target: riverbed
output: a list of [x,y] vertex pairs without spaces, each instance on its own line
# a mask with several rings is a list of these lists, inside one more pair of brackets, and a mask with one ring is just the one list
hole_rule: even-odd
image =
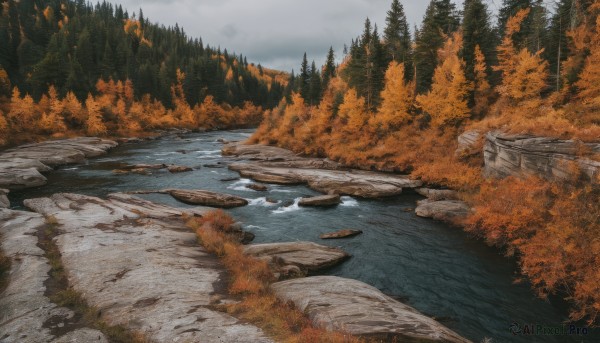
[[[124,144],[101,157],[90,160],[85,164],[62,167],[48,175],[48,185],[13,193],[9,196],[15,208],[21,208],[22,200],[64,192],[103,196],[110,193],[171,188],[202,189],[238,195],[247,199],[250,205],[228,211],[257,237],[255,243],[295,241],[310,241],[342,248],[353,256],[349,261],[324,273],[363,281],[433,317],[445,325],[475,342],[490,338],[495,342],[598,342],[600,337],[597,332],[584,336],[535,336],[513,335],[509,329],[513,323],[541,325],[547,327],[561,326],[567,319],[567,306],[559,299],[539,300],[527,284],[515,284],[518,269],[514,260],[504,257],[501,251],[487,246],[459,229],[416,216],[413,210],[420,196],[411,193],[380,200],[366,200],[343,196],[343,204],[328,209],[298,207],[299,198],[319,194],[304,186],[290,186],[270,185],[267,192],[252,191],[245,186],[253,182],[227,169],[227,164],[238,160],[221,156],[222,143],[217,140],[238,141],[251,136],[251,131],[239,130],[170,136],[155,140]],[[194,172],[173,174],[165,170],[152,171],[152,175],[115,175],[112,170],[131,164],[174,164],[193,167]],[[318,235],[341,229],[361,229],[363,234],[346,240],[322,241]],[[153,194],[140,196],[146,199],[181,207],[188,207],[167,195]]]

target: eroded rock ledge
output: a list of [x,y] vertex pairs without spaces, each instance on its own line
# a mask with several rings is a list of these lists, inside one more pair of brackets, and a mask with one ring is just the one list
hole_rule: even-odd
[[396,338],[401,342],[470,342],[436,321],[420,313],[415,309],[386,296],[377,289],[359,281],[332,276],[316,276],[307,278],[284,281],[276,283],[271,286],[278,297],[284,301],[291,301],[302,311],[308,314],[314,325],[330,330],[338,330],[359,336],[363,336],[389,340]]
[[578,167],[591,181],[600,174],[600,162],[581,156],[580,152],[587,152],[587,154],[600,154],[600,143],[584,143],[574,140],[563,140],[546,137],[536,137],[524,135],[510,135],[497,132],[488,132],[485,137],[486,141],[484,149],[485,167],[485,172],[487,176],[501,177],[535,175],[551,180],[556,179],[567,179],[573,177],[573,165]]
[[222,151],[224,155],[236,156],[250,160],[252,162],[234,163],[229,166],[230,169],[239,172],[242,176],[251,178],[259,182],[279,184],[306,184],[311,188],[319,192],[354,196],[366,198],[377,198],[402,194],[403,188],[416,188],[422,185],[422,181],[412,180],[408,176],[377,172],[365,171],[345,168],[338,163],[325,159],[299,157],[289,150],[261,145],[245,145],[236,143],[225,146]]
[[95,157],[104,154],[110,149],[115,147],[119,144],[114,141],[91,137],[81,137],[69,139],[48,141],[40,143],[28,144],[4,151],[0,153],[0,188],[17,189],[36,187],[46,184],[47,180],[41,173],[50,171],[57,166],[84,162],[86,158]]
[[[99,309],[103,319],[110,325],[122,325],[134,331],[142,332],[150,340],[158,342],[190,341],[223,342],[271,342],[258,328],[241,322],[226,314],[212,310],[211,306],[227,300],[225,282],[222,278],[224,271],[217,258],[209,254],[198,244],[195,234],[184,225],[185,217],[204,214],[204,209],[177,209],[153,203],[126,194],[113,194],[104,199],[72,194],[57,194],[51,197],[27,200],[24,205],[38,213],[10,212],[9,228],[3,219],[1,229],[5,239],[3,246],[8,253],[26,257],[20,264],[31,265],[35,272],[26,279],[12,279],[8,291],[21,287],[20,303],[2,295],[2,301],[12,301],[12,305],[0,306],[2,312],[19,310],[21,314],[2,315],[1,332],[14,332],[18,336],[20,328],[12,318],[37,318],[37,312],[29,314],[24,302],[35,302],[29,307],[43,314],[52,311],[55,306],[35,300],[44,292],[43,279],[50,268],[41,258],[42,251],[35,246],[37,238],[33,234],[44,221],[44,216],[55,222],[59,235],[55,238],[70,285],[84,297],[90,305]],[[26,222],[30,232],[17,232],[14,239],[8,234],[23,226]],[[39,327],[25,322],[32,334],[45,333]],[[15,240],[28,240],[30,252],[15,244]],[[31,342],[47,342],[44,338]]]

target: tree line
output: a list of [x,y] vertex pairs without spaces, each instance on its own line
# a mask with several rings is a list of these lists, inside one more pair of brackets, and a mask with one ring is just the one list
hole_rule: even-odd
[[36,102],[53,86],[61,99],[70,91],[82,102],[86,100],[89,93],[96,95],[97,80],[132,81],[135,99],[140,99],[147,94],[158,100],[167,108],[174,107],[171,86],[177,82],[177,69],[185,74],[183,85],[186,100],[192,107],[200,103],[208,96],[212,96],[215,102],[241,107],[246,101],[267,108],[275,106],[283,95],[284,86],[281,81],[265,72],[262,67],[249,64],[246,57],[203,44],[201,38],[191,38],[176,24],[173,28],[151,23],[142,12],[130,14],[119,5],[113,5],[104,1],[93,5],[82,0],[9,0],[3,2],[0,8],[0,74],[3,70],[6,75],[0,83],[0,96],[11,97],[12,87],[18,87],[22,95],[30,94]]

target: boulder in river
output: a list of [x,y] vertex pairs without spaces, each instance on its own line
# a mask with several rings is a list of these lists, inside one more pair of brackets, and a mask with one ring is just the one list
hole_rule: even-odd
[[335,206],[341,203],[341,199],[340,195],[336,194],[328,194],[330,195],[325,195],[312,197],[308,198],[302,198],[299,202],[299,206],[316,207],[320,207]]
[[193,168],[185,166],[171,165],[172,166],[168,166],[167,169],[170,173],[180,173],[193,171]]
[[341,230],[336,232],[328,233],[320,235],[320,238],[325,240],[328,239],[338,239],[354,237],[363,233],[364,232],[360,230],[344,229],[346,230]]
[[240,197],[232,195],[208,191],[202,190],[190,190],[170,189],[165,191],[176,199],[185,203],[220,208],[229,208],[240,207],[248,205],[248,201]]
[[261,184],[257,184],[253,183],[254,184],[250,184],[246,185],[246,188],[256,191],[262,192],[267,191],[268,191],[268,187],[265,185]]
[[317,276],[278,282],[271,286],[277,297],[284,302],[291,301],[301,311],[307,314],[314,325],[330,331],[336,330],[359,336],[387,340],[396,339],[400,342],[442,342],[465,343],[469,341],[436,321],[420,313],[415,309],[385,295],[377,289],[360,281],[331,276]]
[[471,210],[468,204],[459,200],[445,200],[439,201],[423,200],[418,202],[418,206],[415,211],[416,215],[420,217],[431,218],[437,220],[446,222],[451,224],[455,224],[466,218],[469,214]]
[[289,242],[287,243],[278,243],[256,244],[249,245],[244,248],[244,252],[249,255],[262,259],[274,264],[285,265],[293,265],[298,267],[305,272],[312,272],[327,268],[332,267],[342,262],[351,256],[339,248],[329,247],[310,242]]

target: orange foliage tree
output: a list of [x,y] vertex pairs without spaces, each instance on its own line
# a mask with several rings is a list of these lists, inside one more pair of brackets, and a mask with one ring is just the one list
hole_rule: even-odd
[[27,94],[24,98],[21,98],[21,94],[18,88],[15,87],[12,94],[10,106],[10,110],[7,115],[7,118],[12,131],[21,132],[26,130],[30,130],[35,127],[36,118],[35,113],[36,113],[34,101],[31,96]]
[[403,63],[391,62],[385,74],[385,86],[381,93],[382,103],[373,120],[372,126],[380,127],[384,131],[388,131],[392,129],[396,129],[401,125],[406,123],[410,120],[411,116],[410,110],[413,104],[414,98],[414,88],[406,84],[405,79],[405,67]]
[[472,84],[467,79],[464,72],[465,64],[463,60],[459,58],[458,53],[462,46],[463,39],[461,33],[455,33],[452,37],[447,40],[443,48],[439,53],[441,63],[435,70],[431,89],[427,94],[417,96],[417,103],[420,108],[431,117],[431,121],[432,125],[438,127],[456,124],[464,119],[469,118],[471,114],[468,104],[468,98],[472,88]]
[[479,115],[486,113],[489,107],[489,103],[492,90],[488,81],[487,68],[487,64],[485,60],[485,57],[480,48],[479,45],[476,45],[474,55],[475,59],[474,70],[474,87],[473,91],[474,103],[473,112]]
[[591,109],[600,110],[600,15],[596,20],[596,25],[588,46],[590,51],[589,55],[585,61],[585,65],[581,74],[580,79],[576,84],[579,89],[579,93],[578,97]]
[[87,116],[86,123],[86,131],[88,135],[92,136],[103,135],[107,133],[107,129],[104,123],[102,118],[101,107],[99,103],[94,98],[91,94],[89,94],[86,103]]

